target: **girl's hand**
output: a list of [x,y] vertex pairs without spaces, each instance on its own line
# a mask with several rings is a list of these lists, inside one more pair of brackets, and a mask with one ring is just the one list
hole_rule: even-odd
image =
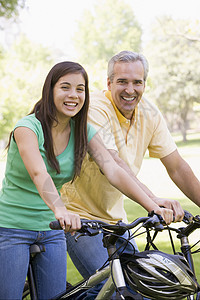
[[59,220],[61,226],[65,232],[70,232],[72,236],[73,235],[74,235],[77,230],[81,228],[81,223],[79,215],[70,212],[64,207],[56,209],[55,214],[56,219]]

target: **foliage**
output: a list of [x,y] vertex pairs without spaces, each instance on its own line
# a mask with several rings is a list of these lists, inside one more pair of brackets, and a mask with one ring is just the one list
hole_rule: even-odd
[[147,50],[151,68],[153,70],[151,73],[151,79],[153,87],[152,92],[153,98],[156,102],[168,121],[171,122],[171,131],[175,125],[182,131],[183,140],[186,140],[186,132],[189,126],[189,121],[194,117],[193,110],[194,104],[200,101],[199,92],[200,94],[200,65],[197,63],[200,59],[200,43],[199,20],[193,23],[188,20],[174,20],[170,18],[164,17],[159,20],[159,25],[154,27],[152,32],[153,36]]
[[0,95],[0,140],[6,138],[18,119],[27,114],[30,110],[35,102],[38,101],[41,95],[41,87],[47,73],[52,65],[52,60],[49,51],[41,46],[36,45],[30,42],[23,34],[4,55],[0,62],[1,69],[0,70],[0,82],[1,86]]
[[19,11],[20,8],[24,8],[25,4],[25,0],[0,0],[0,17],[11,18],[18,15]]
[[[79,57],[79,61],[83,64],[87,65],[87,69],[91,74],[90,78],[96,77],[96,73],[101,74],[103,69],[105,71],[108,60],[116,53],[122,50],[141,51],[141,39],[142,31],[135,17],[131,6],[124,0],[103,0],[101,1],[94,1],[94,6],[90,10],[86,10],[78,22],[78,29],[74,37],[74,41],[75,49],[78,49]],[[99,84],[96,80],[94,86],[98,88]],[[103,76],[106,77],[105,72]],[[99,74],[98,76],[98,82],[99,80]]]

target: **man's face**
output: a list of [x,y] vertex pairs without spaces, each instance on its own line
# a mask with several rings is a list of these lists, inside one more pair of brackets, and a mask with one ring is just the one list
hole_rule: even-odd
[[136,106],[139,102],[141,98],[145,88],[144,75],[144,69],[142,64],[139,60],[134,62],[119,62],[115,63],[114,68],[114,77],[112,83],[108,77],[108,88],[111,92],[111,94],[115,104],[124,117],[131,119]]

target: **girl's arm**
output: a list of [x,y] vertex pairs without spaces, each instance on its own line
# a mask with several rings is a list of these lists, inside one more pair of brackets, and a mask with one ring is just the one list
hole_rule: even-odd
[[109,152],[105,147],[99,135],[97,134],[89,141],[88,149],[90,154],[106,177],[110,183],[128,197],[139,204],[143,207],[149,212],[153,210],[156,213],[162,215],[166,223],[166,224],[170,224],[173,220],[173,212],[171,209],[161,208],[150,198],[128,174],[126,171],[117,164]]
[[17,127],[14,132],[14,137],[18,147],[20,155],[28,172],[40,195],[43,200],[47,205],[54,213],[56,218],[60,221],[62,228],[73,233],[75,230],[79,229],[81,225],[79,216],[75,214],[68,212],[64,204],[61,199],[57,190],[51,177],[48,173],[46,167],[39,150],[38,141],[36,136],[34,132],[30,129],[26,127]]

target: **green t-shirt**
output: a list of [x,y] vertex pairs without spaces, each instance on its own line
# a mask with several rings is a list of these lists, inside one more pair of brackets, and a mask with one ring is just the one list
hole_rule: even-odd
[[[7,161],[5,175],[0,193],[0,227],[13,228],[40,231],[50,230],[49,226],[49,222],[56,219],[55,218],[54,214],[45,203],[40,196],[36,188],[27,171],[19,153],[17,145],[13,137],[12,137],[7,157]],[[42,126],[39,120],[33,114],[25,117],[18,122],[15,127],[28,127],[36,134],[38,141],[39,149],[46,166],[48,172],[52,178],[56,187],[59,192],[63,184],[69,181],[73,178],[74,170],[74,121],[70,120],[71,131],[68,144],[65,150],[60,155],[56,156],[60,166],[60,174],[57,174],[55,170],[50,167],[45,156],[44,141]],[[90,141],[96,132],[92,126],[88,124],[88,141]]]

